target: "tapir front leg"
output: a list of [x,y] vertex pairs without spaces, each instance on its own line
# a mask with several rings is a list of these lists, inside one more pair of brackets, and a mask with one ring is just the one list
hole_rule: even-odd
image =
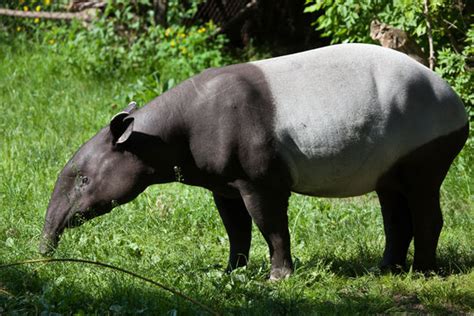
[[278,280],[288,277],[293,271],[293,267],[290,246],[290,237],[288,227],[288,219],[287,215],[288,201],[290,194],[289,190],[255,186],[247,183],[239,187],[244,202],[248,211],[264,237],[269,247],[271,263],[271,267],[270,280]]
[[236,268],[244,266],[248,263],[249,252],[251,241],[252,220],[241,198],[233,199],[223,197],[214,193],[214,199],[215,203],[223,222],[229,238],[230,246],[230,251],[227,271],[231,271]]

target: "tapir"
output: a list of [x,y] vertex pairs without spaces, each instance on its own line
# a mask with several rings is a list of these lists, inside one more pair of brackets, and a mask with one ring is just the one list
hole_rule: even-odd
[[406,267],[407,250],[413,238],[414,244],[413,270],[430,271],[436,268],[436,250],[443,223],[439,190],[451,164],[464,145],[468,136],[468,116],[461,100],[445,81],[429,69],[401,53],[389,49],[367,44],[340,44],[270,59],[209,69],[184,81],[139,109],[133,104],[112,118],[109,125],[102,129],[79,149],[60,172],[47,210],[40,248],[41,254],[50,254],[57,246],[64,229],[106,213],[116,206],[131,201],[150,185],[177,181],[210,190],[228,235],[230,246],[228,270],[246,265],[249,257],[252,221],[257,226],[268,244],[271,263],[270,280],[288,277],[293,271],[287,213],[288,201],[291,192],[320,197],[353,197],[376,191],[380,202],[385,234],[385,248],[380,266],[385,270],[395,270]]

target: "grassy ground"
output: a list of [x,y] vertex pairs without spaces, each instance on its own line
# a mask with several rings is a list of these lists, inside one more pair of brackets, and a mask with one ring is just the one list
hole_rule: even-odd
[[[465,149],[452,168],[442,190],[445,225],[439,244],[439,261],[444,273],[427,278],[413,273],[398,275],[381,275],[376,267],[382,253],[384,240],[381,216],[375,195],[346,199],[320,199],[295,195],[291,197],[289,214],[296,273],[290,279],[276,283],[266,281],[269,268],[267,248],[261,235],[255,230],[250,265],[229,275],[223,273],[228,251],[227,237],[209,193],[202,189],[173,184],[151,187],[136,200],[65,234],[55,257],[69,257],[96,260],[119,266],[153,279],[182,292],[219,312],[227,314],[361,314],[407,312],[419,313],[458,314],[474,312],[473,195],[473,173],[474,147],[471,140],[470,146]],[[41,48],[0,45],[0,131],[0,264],[38,257],[37,248],[46,208],[57,175],[65,162],[82,143],[93,135],[125,104],[115,105],[114,100],[122,99],[131,79],[103,80],[73,74],[61,57]],[[49,313],[78,314],[204,314],[203,309],[164,291],[123,274],[91,266],[63,263],[47,265],[30,265],[0,270],[0,314],[30,314]]]

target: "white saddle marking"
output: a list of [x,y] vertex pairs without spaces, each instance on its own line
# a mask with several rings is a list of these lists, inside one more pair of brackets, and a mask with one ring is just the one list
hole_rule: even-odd
[[292,191],[311,195],[340,197],[360,195],[374,190],[378,178],[403,156],[431,140],[459,129],[466,124],[467,118],[464,106],[448,84],[427,68],[401,53],[374,45],[358,44],[343,44],[250,63],[262,70],[270,87],[276,112],[274,124],[278,141],[278,150],[290,168],[293,184]]

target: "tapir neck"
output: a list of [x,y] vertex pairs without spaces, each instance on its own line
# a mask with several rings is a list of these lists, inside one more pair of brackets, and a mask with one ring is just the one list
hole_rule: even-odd
[[144,107],[131,115],[135,118],[133,131],[157,137],[166,143],[175,143],[186,138],[185,131],[186,133],[185,121],[183,117],[183,113],[186,106],[188,106],[195,97],[194,89],[189,89],[190,82],[186,81],[156,98],[149,103]]
[[187,80],[156,98],[145,106],[130,115],[134,117],[133,130],[135,133],[135,139],[142,138],[144,146],[140,146],[140,155],[149,167],[155,170],[154,174],[158,176],[151,181],[154,183],[160,183],[177,181],[181,181],[177,175],[177,170],[191,169],[194,170],[194,162],[189,147],[189,129],[187,125],[189,121],[187,108],[193,107],[193,103],[196,98],[196,93],[192,83]]

